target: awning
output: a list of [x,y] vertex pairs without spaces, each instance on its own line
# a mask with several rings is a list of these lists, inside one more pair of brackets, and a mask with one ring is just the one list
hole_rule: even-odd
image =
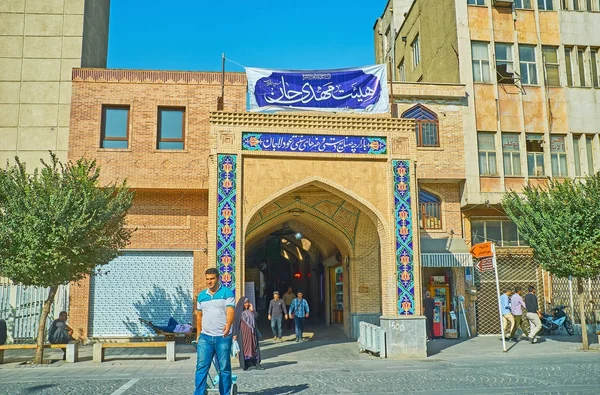
[[473,266],[473,258],[469,253],[469,249],[466,244],[465,240],[461,238],[442,238],[438,239],[420,238],[421,252],[421,259],[422,267],[468,267]]

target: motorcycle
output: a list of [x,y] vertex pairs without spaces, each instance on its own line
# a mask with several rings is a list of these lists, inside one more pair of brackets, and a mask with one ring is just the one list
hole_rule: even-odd
[[552,314],[542,314],[542,318],[541,320],[543,333],[546,335],[552,335],[556,331],[563,327],[569,335],[574,335],[574,330],[572,322],[569,316],[564,312],[565,306],[559,305],[561,306],[555,306],[552,310]]

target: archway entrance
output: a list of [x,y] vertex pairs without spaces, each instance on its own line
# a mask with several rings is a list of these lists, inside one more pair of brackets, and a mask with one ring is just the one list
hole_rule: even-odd
[[355,337],[357,322],[368,316],[372,319],[378,319],[381,314],[380,238],[375,223],[359,204],[339,190],[332,188],[324,189],[318,181],[308,183],[274,197],[253,213],[245,229],[245,275],[246,287],[254,287],[258,307],[266,307],[274,291],[284,292],[290,287],[296,292],[301,289],[310,306],[313,322],[341,325],[348,336]]

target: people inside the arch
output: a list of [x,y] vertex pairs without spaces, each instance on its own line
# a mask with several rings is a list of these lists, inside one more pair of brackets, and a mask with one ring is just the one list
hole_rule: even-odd
[[292,301],[289,312],[289,316],[293,319],[295,324],[295,328],[296,342],[304,341],[303,334],[305,319],[309,317],[309,307],[307,301],[303,297],[303,293],[298,290],[297,297]]
[[206,391],[207,377],[214,356],[218,364],[219,384],[219,394],[229,395],[232,387],[231,357],[232,339],[232,326],[235,315],[235,300],[233,292],[228,288],[221,285],[219,280],[220,274],[216,268],[209,268],[205,273],[207,288],[198,295],[197,301],[196,322],[198,331],[197,344],[197,362],[195,374],[195,395],[204,395]]
[[[293,300],[296,299],[296,295],[293,292],[292,287],[288,287],[286,294],[285,292],[283,296],[283,301],[285,305],[288,312],[290,311],[290,308]],[[293,322],[291,319],[289,320],[286,319],[286,329],[291,329],[291,327]]]
[[270,321],[273,334],[273,341],[282,341],[282,327],[283,319],[288,320],[288,310],[283,300],[280,299],[279,291],[274,291],[273,298],[270,302],[268,310],[268,320]]
[[264,370],[260,363],[261,359],[259,340],[259,333],[257,327],[257,322],[258,314],[247,297],[241,297],[238,302],[235,311],[235,316],[233,324],[233,341],[238,341],[239,349],[238,355],[240,366],[243,370],[250,370],[255,369],[260,370]]

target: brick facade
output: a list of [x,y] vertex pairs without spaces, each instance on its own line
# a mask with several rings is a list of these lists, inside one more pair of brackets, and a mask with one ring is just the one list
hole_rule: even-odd
[[[354,314],[397,315],[397,271],[394,259],[393,197],[390,159],[406,159],[417,163],[416,174],[422,187],[442,198],[443,229],[431,237],[446,237],[452,229],[455,237],[462,237],[462,230],[458,206],[460,180],[465,179],[461,145],[461,108],[454,103],[460,96],[460,86],[430,86],[424,90],[408,84],[396,90],[405,103],[399,104],[399,111],[421,102],[439,115],[441,146],[435,149],[416,148],[413,120],[394,119],[389,116],[347,116],[301,113],[268,115],[245,113],[246,85],[244,74],[226,73],[224,111],[215,113],[221,90],[221,73],[209,73],[78,69],[73,72],[73,98],[68,156],[72,161],[82,156],[95,158],[102,170],[102,182],[108,183],[125,180],[135,192],[134,205],[128,217],[128,226],[136,228],[129,250],[185,250],[194,252],[194,295],[204,287],[203,272],[216,262],[216,155],[222,153],[239,155],[237,250],[238,260],[236,266],[237,289],[243,289],[244,276],[257,280],[258,274],[244,266],[246,248],[291,220],[314,244],[307,253],[314,260],[325,259],[339,250],[343,262],[349,256],[348,275],[344,276],[344,320],[346,332],[351,333],[350,322]],[[241,151],[241,135],[243,131],[339,135],[386,136],[389,152],[381,157],[370,155],[328,154],[250,153]],[[316,220],[308,219],[307,213],[297,218],[285,212],[275,221],[262,224],[249,234],[245,231],[274,202],[282,199],[292,201],[299,196],[304,203],[322,199],[345,202],[346,217],[325,216],[326,208],[311,206]],[[165,151],[156,149],[158,106],[185,107],[185,148],[180,151]],[[102,105],[129,105],[128,149],[100,149]],[[81,329],[77,334],[87,338],[90,284],[87,280],[72,288],[71,325]],[[415,312],[420,315],[422,286],[420,267],[415,263]],[[418,224],[415,219],[413,229],[415,260],[419,257]],[[353,214],[357,217],[351,237],[342,229]],[[416,177],[411,178],[411,190],[417,191]],[[416,214],[417,202],[416,193],[411,201]]]

